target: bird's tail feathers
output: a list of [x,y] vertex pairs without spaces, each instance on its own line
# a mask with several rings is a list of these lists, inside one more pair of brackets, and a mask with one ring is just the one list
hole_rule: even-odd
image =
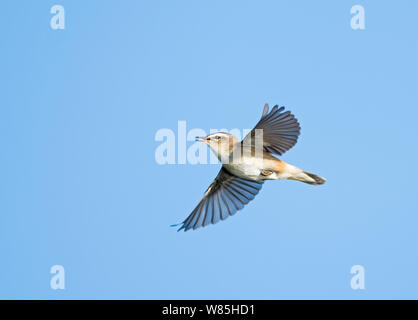
[[325,183],[326,179],[317,175],[303,170],[288,164],[287,163],[284,172],[282,173],[280,178],[282,178],[299,181],[313,185],[320,185]]
[[326,181],[326,179],[315,174],[304,171],[303,171],[301,175],[301,179],[298,179],[298,180],[309,184],[316,185],[320,185],[325,183]]

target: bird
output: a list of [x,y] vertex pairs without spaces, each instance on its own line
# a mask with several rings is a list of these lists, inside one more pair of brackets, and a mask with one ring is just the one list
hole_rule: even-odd
[[296,144],[300,133],[300,126],[298,121],[290,111],[285,111],[285,107],[276,105],[269,111],[269,105],[265,104],[261,118],[253,129],[241,141],[231,134],[226,132],[220,132],[212,133],[204,137],[196,137],[196,141],[206,143],[215,154],[222,164],[220,171],[208,188],[199,203],[184,221],[171,226],[181,226],[177,231],[195,229],[219,222],[233,215],[251,201],[258,194],[266,180],[277,180],[284,179],[295,180],[314,185],[320,185],[325,183],[326,179],[318,175],[303,170],[279,159],[275,155],[281,156]]

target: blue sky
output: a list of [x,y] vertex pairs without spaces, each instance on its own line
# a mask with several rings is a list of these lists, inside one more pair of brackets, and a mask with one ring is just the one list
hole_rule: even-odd
[[[418,64],[416,1],[383,2],[379,1],[127,1],[119,2],[87,1],[25,1],[3,1],[0,5],[1,60],[0,131],[1,156],[0,229],[0,298],[80,299],[87,298],[146,299],[288,299],[323,299],[418,298],[417,170]],[[159,143],[153,138],[161,127],[176,131],[178,120],[187,120],[187,128],[250,128],[257,122],[265,102],[287,106],[299,119],[302,129],[297,145],[280,159],[327,178],[327,184],[316,187],[293,181],[267,182],[258,196],[245,209],[223,222],[194,232],[178,233],[168,225],[180,222],[191,212],[218,171],[221,165],[157,165],[154,156]],[[358,3],[365,7],[366,30],[350,29],[350,8]],[[50,267],[57,264],[65,267],[65,290],[50,289]],[[361,264],[365,270],[365,290],[354,290],[350,288],[350,267]],[[56,3],[65,7],[65,30],[50,29],[51,7]]]

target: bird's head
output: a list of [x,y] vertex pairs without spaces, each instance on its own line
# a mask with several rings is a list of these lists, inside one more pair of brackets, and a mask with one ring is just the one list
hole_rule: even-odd
[[206,143],[212,150],[221,161],[221,157],[228,157],[233,150],[235,144],[240,142],[237,138],[231,134],[223,132],[216,132],[209,135],[205,137],[196,137],[196,140]]

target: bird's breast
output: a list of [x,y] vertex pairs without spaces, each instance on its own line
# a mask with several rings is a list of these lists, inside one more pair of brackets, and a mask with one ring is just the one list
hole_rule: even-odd
[[227,170],[233,174],[239,177],[252,180],[260,180],[260,173],[264,168],[264,164],[263,159],[252,157],[243,157],[228,164],[224,164]]

